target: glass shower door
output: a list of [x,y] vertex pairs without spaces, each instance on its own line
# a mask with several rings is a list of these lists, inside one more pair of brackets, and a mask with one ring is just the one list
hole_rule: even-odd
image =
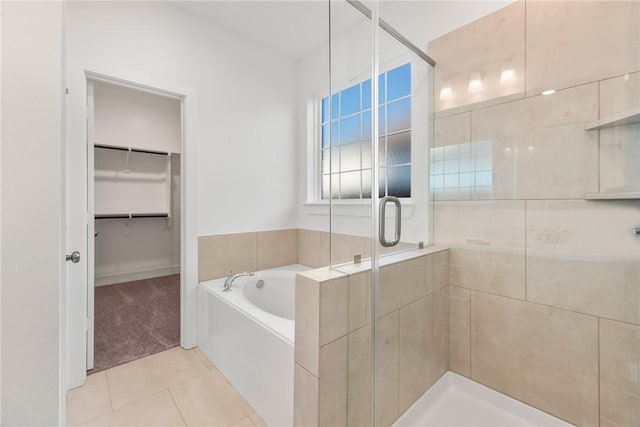
[[346,336],[326,345],[327,351],[342,355],[345,359],[346,423],[351,426],[390,425],[446,370],[445,324],[446,290],[433,285],[434,259],[427,248],[432,240],[429,185],[429,151],[432,139],[431,111],[432,67],[421,53],[388,24],[379,20],[378,2],[346,2],[330,2],[330,94],[322,101],[322,194],[330,204],[330,267],[345,279],[348,310]]

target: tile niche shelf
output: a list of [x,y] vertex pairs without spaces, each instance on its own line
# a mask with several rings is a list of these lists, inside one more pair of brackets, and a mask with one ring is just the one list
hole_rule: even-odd
[[584,193],[584,200],[640,200],[640,191],[622,191],[620,192],[604,192]]
[[[609,116],[600,119],[596,121],[585,123],[585,131],[598,130],[610,127],[628,125],[640,123],[640,107],[631,109]],[[630,189],[624,188],[624,189],[600,192],[584,193],[584,200],[640,200],[640,189]]]
[[638,123],[640,123],[640,108],[635,108],[623,112],[600,119],[596,121],[585,123],[585,130],[596,130],[608,127]]

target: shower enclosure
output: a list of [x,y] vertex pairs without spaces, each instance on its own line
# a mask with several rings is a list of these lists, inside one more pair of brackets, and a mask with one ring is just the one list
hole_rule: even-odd
[[[346,395],[344,411],[320,411],[320,424],[339,425],[345,411],[347,425],[390,425],[428,389],[446,370],[446,284],[447,252],[433,249],[433,218],[429,187],[429,151],[433,143],[432,98],[434,60],[381,17],[379,2],[330,2],[329,91],[320,101],[319,113],[322,169],[321,196],[330,206],[330,266],[337,274],[346,275],[347,324],[344,336],[328,343],[320,353],[320,371],[326,359],[343,358],[346,382],[341,389]],[[334,404],[324,401],[320,391],[320,408]],[[331,384],[322,381],[321,372],[320,389]],[[400,354],[400,344],[410,350]],[[320,343],[333,339],[333,334]],[[360,242],[361,251],[353,243]]]
[[[390,13],[403,2],[329,2],[328,78],[309,104],[316,163],[310,166],[316,203],[327,207],[329,239],[320,242],[330,268],[316,271],[297,291],[295,398],[295,425],[413,425],[398,419],[445,374],[469,379],[511,402],[494,406],[504,413],[512,402],[532,414],[529,423],[551,425],[639,425],[640,307],[640,132],[639,2],[513,2],[479,19],[429,37],[428,55],[402,34],[403,24],[420,21],[415,15]],[[509,414],[501,420],[509,424],[527,423],[525,416]],[[446,422],[465,424],[452,410]],[[317,324],[304,317],[301,312],[317,313]],[[618,30],[610,32],[600,23],[603,18]],[[453,1],[450,5],[454,13],[464,6]],[[428,10],[417,2],[415,12]],[[593,61],[594,52],[607,61]]]

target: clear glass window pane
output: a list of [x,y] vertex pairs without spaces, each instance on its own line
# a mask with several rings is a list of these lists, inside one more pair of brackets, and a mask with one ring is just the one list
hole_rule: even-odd
[[362,114],[362,138],[363,140],[367,140],[372,138],[371,133],[372,135],[372,115],[371,111],[367,111]]
[[381,104],[385,102],[386,98],[386,81],[385,74],[381,74],[379,77],[379,96],[378,100],[379,104]]
[[329,191],[330,187],[329,186],[329,182],[330,176],[328,175],[323,175],[322,178],[322,187],[321,191],[322,195],[322,199],[328,199],[329,197]]
[[360,111],[360,85],[358,84],[342,91],[340,97],[340,106],[341,110],[340,115],[343,116],[350,115]]
[[401,133],[392,135],[387,137],[388,148],[387,146],[388,165],[394,165],[405,164],[411,162],[411,131]]
[[331,96],[331,119],[335,119],[339,117],[339,96],[337,93]]
[[340,144],[342,145],[361,141],[360,140],[360,115],[340,120]]
[[390,101],[402,97],[410,95],[411,91],[411,64],[409,63],[388,72],[387,75],[387,100]]
[[406,98],[399,101],[387,104],[387,123],[388,133],[390,133],[410,129],[411,125],[411,98]]
[[360,150],[361,144],[359,143],[353,143],[341,147],[341,158],[340,171],[349,171],[361,169],[361,154]]
[[384,135],[387,133],[386,130],[387,128],[386,123],[387,119],[385,113],[386,113],[386,109],[384,106],[380,107],[379,108],[379,135]]
[[364,81],[361,86],[362,86],[361,92],[362,100],[362,110],[366,110],[371,108],[371,79]]
[[331,175],[331,183],[332,187],[331,189],[332,197],[333,199],[337,199],[339,198],[340,190],[340,177],[338,173],[335,173]]
[[331,123],[330,143],[330,145],[334,146],[339,145],[340,140],[339,136],[339,122],[336,120]]
[[386,166],[387,162],[386,156],[385,137],[380,137],[379,140],[379,155],[378,153],[379,159],[379,166],[382,167]]
[[356,171],[352,172],[340,173],[341,186],[340,197],[342,199],[359,199],[360,197],[361,175],[360,171]]
[[326,97],[322,99],[321,108],[322,110],[321,121],[323,124],[329,120],[329,102],[328,97]]

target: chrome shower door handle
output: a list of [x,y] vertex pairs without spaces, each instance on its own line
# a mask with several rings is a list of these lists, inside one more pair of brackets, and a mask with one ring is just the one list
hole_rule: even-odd
[[[396,245],[400,242],[401,234],[401,204],[398,198],[391,196],[386,196],[380,200],[379,209],[379,242],[384,247],[391,247]],[[387,241],[385,236],[386,226],[386,205],[390,202],[396,205],[395,232],[393,241]]]

